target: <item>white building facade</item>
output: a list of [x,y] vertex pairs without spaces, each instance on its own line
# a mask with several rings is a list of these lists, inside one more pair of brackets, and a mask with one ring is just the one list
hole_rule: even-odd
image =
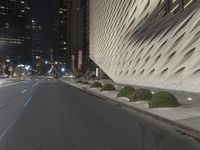
[[116,82],[125,84],[136,85],[151,87],[189,91],[196,92],[200,92],[200,0],[90,0],[90,56],[93,61],[108,75]]

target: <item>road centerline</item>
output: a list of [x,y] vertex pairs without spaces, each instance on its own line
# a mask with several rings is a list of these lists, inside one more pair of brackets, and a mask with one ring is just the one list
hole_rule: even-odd
[[34,87],[40,83],[41,82],[38,82],[34,84],[33,83],[33,87]]
[[21,94],[23,94],[27,92],[29,90],[27,89],[26,89],[22,91],[21,90]]

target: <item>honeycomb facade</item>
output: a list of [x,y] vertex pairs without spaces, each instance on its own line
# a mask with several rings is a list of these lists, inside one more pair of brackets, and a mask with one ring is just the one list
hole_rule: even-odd
[[93,61],[107,74],[116,82],[119,83],[144,86],[149,87],[155,87],[167,89],[172,89],[196,92],[200,92],[200,5],[199,0],[90,0],[90,56]]

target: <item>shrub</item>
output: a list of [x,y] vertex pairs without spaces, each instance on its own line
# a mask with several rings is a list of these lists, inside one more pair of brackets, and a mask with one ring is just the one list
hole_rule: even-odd
[[117,95],[117,97],[129,97],[132,92],[136,90],[132,87],[128,86],[127,86],[123,88],[122,88]]
[[150,90],[146,89],[138,89],[137,91],[136,89],[136,94],[137,92],[140,96],[140,99],[143,100],[150,100],[151,99],[153,95]]
[[106,84],[102,87],[101,91],[114,91],[115,89],[113,85],[111,84]]
[[83,83],[83,81],[81,80],[77,80],[76,83]]
[[148,104],[150,108],[169,107],[176,107],[180,105],[177,100],[175,96],[172,94],[168,92],[159,92],[155,94],[148,103]]
[[151,91],[150,91],[147,89],[139,89],[134,91],[128,96],[130,97],[128,97],[130,101],[139,101],[150,100],[152,98],[152,94]]
[[134,91],[128,96],[130,97],[128,97],[130,101],[141,101],[142,100],[140,94],[139,94],[135,91]]
[[82,84],[88,85],[91,84],[87,81],[83,81]]
[[91,86],[91,88],[102,88],[103,87],[101,83],[99,82],[94,82]]

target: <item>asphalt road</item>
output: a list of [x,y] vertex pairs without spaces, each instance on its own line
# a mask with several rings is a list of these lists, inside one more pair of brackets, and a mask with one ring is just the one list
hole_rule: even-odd
[[0,108],[0,150],[200,150],[200,143],[196,140],[173,129],[157,121],[142,116],[128,109],[110,102],[86,94],[60,81],[29,81],[28,82],[0,89],[0,105],[5,105]]

